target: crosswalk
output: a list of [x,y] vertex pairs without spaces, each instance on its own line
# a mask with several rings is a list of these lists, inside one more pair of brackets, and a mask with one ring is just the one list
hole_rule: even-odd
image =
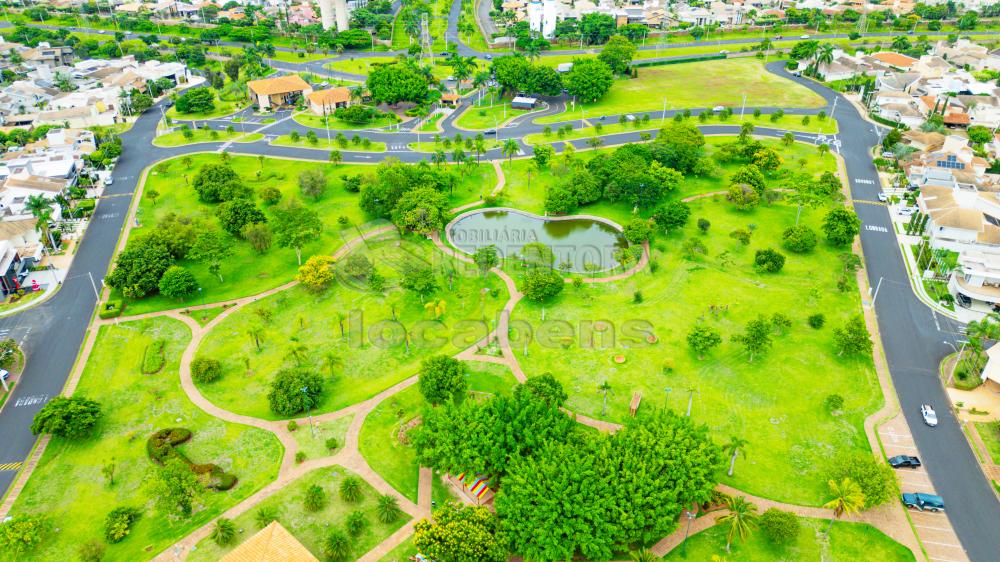
[[406,144],[392,144],[388,145],[388,150],[393,151],[399,151],[408,150],[408,145]]
[[0,464],[0,471],[12,471],[20,469],[24,461],[19,461],[17,462],[12,462]]

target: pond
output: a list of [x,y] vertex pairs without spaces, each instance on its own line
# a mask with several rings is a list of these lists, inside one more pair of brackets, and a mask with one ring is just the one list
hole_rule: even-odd
[[553,266],[576,273],[607,271],[617,266],[618,262],[614,257],[615,251],[629,246],[619,230],[612,222],[586,217],[542,217],[511,209],[488,209],[474,211],[460,216],[448,225],[446,233],[449,240],[459,250],[471,254],[482,247],[495,244],[503,258],[521,257],[523,245],[537,241],[552,249],[554,256]]

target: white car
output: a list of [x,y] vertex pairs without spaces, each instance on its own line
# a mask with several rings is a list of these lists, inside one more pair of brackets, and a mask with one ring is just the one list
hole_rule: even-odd
[[722,105],[719,105],[712,108],[712,111],[718,113],[722,112],[726,110],[726,107]]
[[888,201],[888,195],[880,191],[877,195],[879,201],[884,202]]
[[108,186],[112,185],[114,180],[112,175],[110,175],[105,178],[104,183],[107,187]]
[[913,207],[903,207],[898,210],[899,214],[903,216],[910,216],[917,212],[918,209]]
[[921,414],[923,418],[925,423],[929,426],[934,427],[938,424],[936,413],[930,405],[924,404],[920,406]]
[[810,35],[806,34],[805,34],[800,37],[800,38],[804,40],[806,40],[810,38]]

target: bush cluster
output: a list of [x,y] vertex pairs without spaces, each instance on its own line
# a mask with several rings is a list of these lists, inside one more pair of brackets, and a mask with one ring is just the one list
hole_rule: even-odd
[[193,435],[189,429],[183,428],[168,428],[157,431],[147,441],[147,453],[151,460],[160,465],[164,465],[167,460],[174,458],[181,460],[188,465],[195,474],[211,476],[211,481],[207,484],[208,488],[220,491],[229,490],[236,484],[238,480],[235,475],[223,471],[221,467],[213,463],[195,464],[175,447],[190,440]]
[[222,373],[221,364],[218,360],[199,356],[192,361],[191,368],[192,377],[196,382],[203,383],[210,383],[219,379]]
[[157,339],[153,341],[144,351],[141,369],[142,374],[154,374],[160,371],[163,367],[165,363],[164,349],[165,341]]
[[118,317],[121,315],[125,307],[123,300],[110,300],[104,304],[98,315],[102,319],[108,319]]

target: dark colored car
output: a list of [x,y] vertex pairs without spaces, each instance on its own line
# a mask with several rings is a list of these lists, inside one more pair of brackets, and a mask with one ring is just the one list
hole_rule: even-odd
[[921,511],[941,512],[945,510],[945,506],[942,498],[936,495],[921,493],[912,493],[908,494],[904,493],[902,496],[902,500],[905,506],[912,509],[917,509]]
[[494,129],[489,129],[484,131],[484,135],[496,135],[496,130]]
[[918,457],[903,455],[888,458],[888,464],[894,468],[916,468],[921,466],[921,462]]

